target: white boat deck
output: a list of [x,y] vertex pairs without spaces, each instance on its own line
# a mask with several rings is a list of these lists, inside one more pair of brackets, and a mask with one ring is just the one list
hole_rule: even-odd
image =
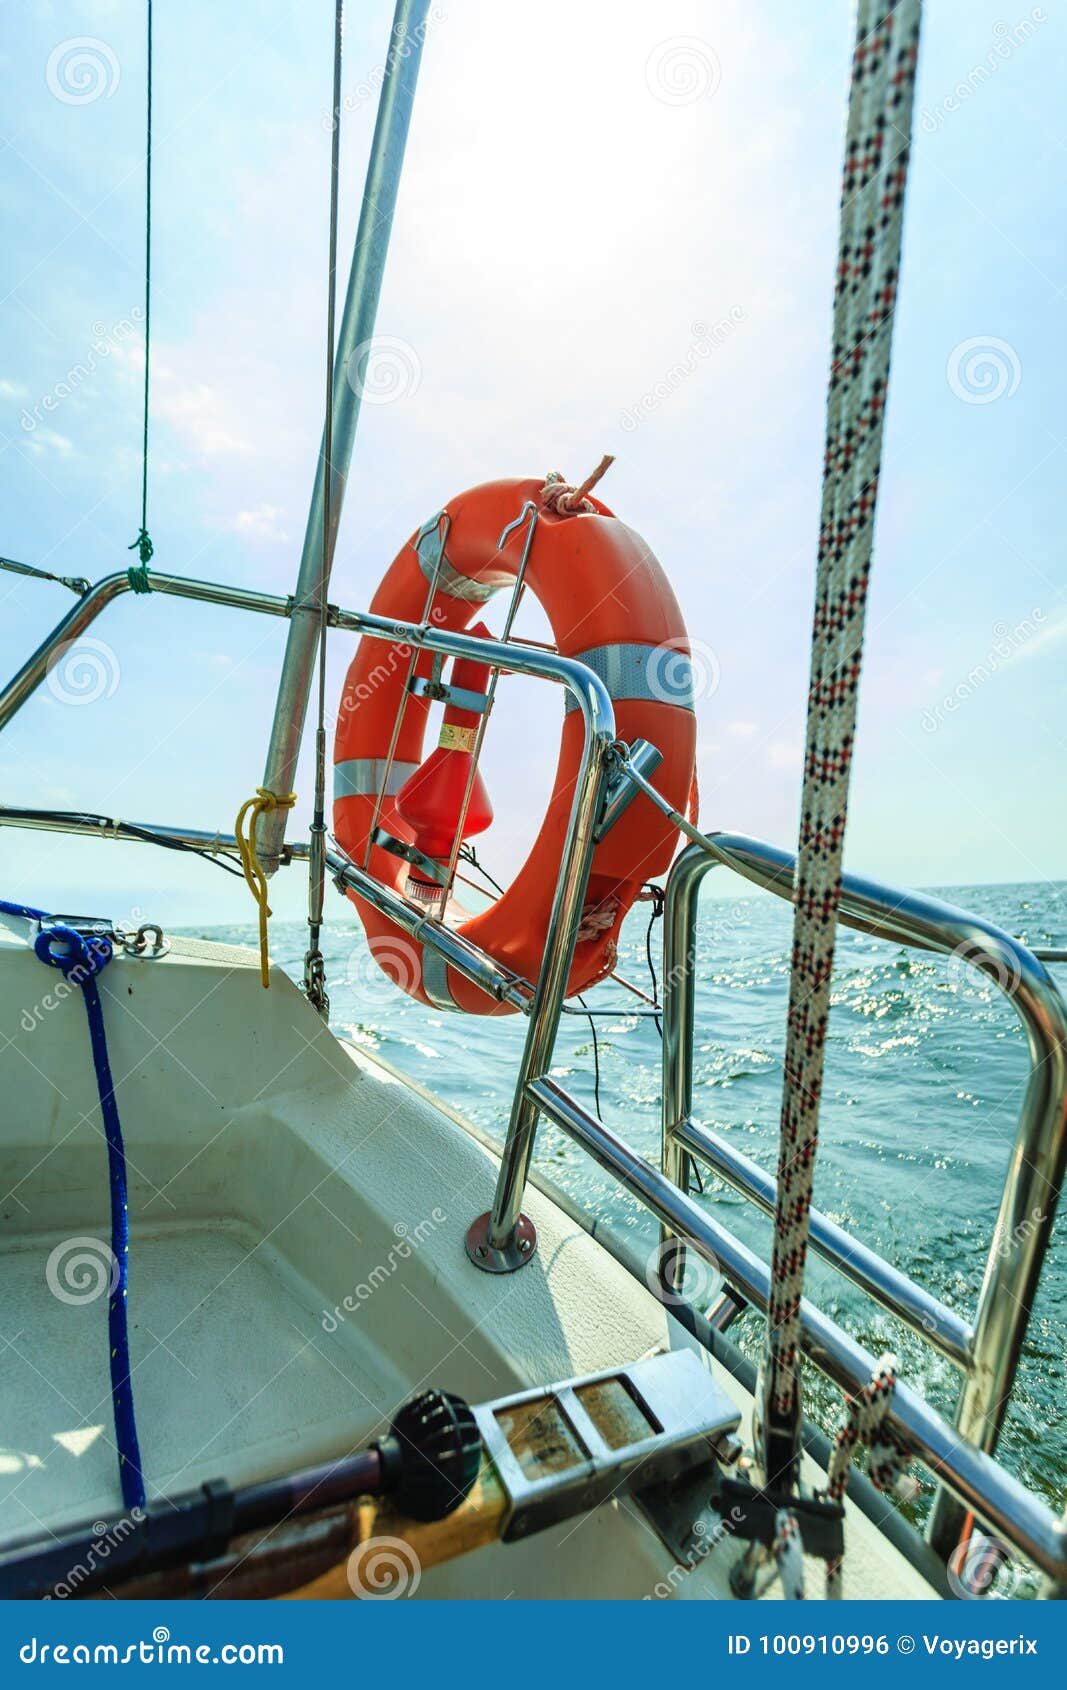
[[[239,1223],[177,1222],[143,1226],[135,1231],[136,1273],[131,1293],[130,1350],[138,1429],[151,1490],[177,1494],[216,1474],[238,1482],[286,1469],[298,1449],[306,1459],[325,1459],[380,1423],[405,1393],[405,1380],[347,1330],[327,1344],[314,1291],[277,1252],[261,1246],[253,1230]],[[116,1461],[107,1360],[105,1296],[87,1304],[65,1302],[53,1294],[43,1268],[60,1235],[14,1236],[4,1250],[0,1320],[8,1345],[4,1355],[4,1446],[0,1452],[0,1508],[6,1529],[19,1537],[76,1520],[106,1518],[116,1507]]]

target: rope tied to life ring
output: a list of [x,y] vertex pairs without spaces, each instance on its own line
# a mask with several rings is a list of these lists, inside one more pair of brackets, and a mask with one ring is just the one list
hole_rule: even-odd
[[605,454],[593,472],[577,487],[567,483],[559,471],[549,472],[541,492],[541,503],[546,510],[558,516],[567,516],[579,514],[596,514],[596,506],[588,495],[606,473],[614,461],[613,454]]

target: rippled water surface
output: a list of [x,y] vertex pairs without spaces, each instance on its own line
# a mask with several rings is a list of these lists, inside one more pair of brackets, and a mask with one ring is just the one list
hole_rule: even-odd
[[[816,1194],[817,1205],[964,1315],[974,1310],[1028,1070],[1026,1040],[1011,1004],[975,971],[848,932],[839,944]],[[706,899],[699,939],[694,1104],[696,1116],[730,1137],[765,1169],[774,1172],[787,986],[790,908],[775,898],[756,895],[730,902]],[[518,1017],[492,1020],[431,1012],[396,991],[368,958],[356,917],[331,903],[326,952],[334,1024],[340,1032],[376,1049],[497,1137],[505,1125],[524,1026]],[[1001,1450],[1023,1479],[1061,1507],[1067,1440],[1063,1395],[1067,1284],[1062,1245],[1052,1245]],[[660,1042],[654,1021],[636,1016],[640,1002],[610,982],[587,1001],[611,1013],[597,1019],[603,1118],[653,1162],[659,1156]],[[814,1264],[808,1291],[874,1351],[894,1345],[905,1375],[944,1409],[951,1409],[956,1387],[955,1371],[827,1268]],[[1067,945],[1067,884],[956,889],[943,895],[1036,944]],[[652,1248],[656,1234],[648,1216],[552,1127],[542,1126],[536,1160],[556,1182]],[[593,1046],[587,1019],[567,1015],[551,1072],[581,1100],[593,1106]],[[708,1180],[704,1200],[751,1246],[767,1256],[770,1226],[730,1189]],[[648,990],[645,935],[649,906],[638,906],[625,931],[619,966],[626,978]],[[275,923],[271,951],[299,979],[305,930],[297,924]],[[758,1323],[751,1317],[732,1330],[753,1354],[759,1342]],[[807,1383],[808,1407],[825,1420],[832,1399]],[[215,928],[203,936],[251,943],[251,928]],[[1066,990],[1067,968],[1052,968]]]

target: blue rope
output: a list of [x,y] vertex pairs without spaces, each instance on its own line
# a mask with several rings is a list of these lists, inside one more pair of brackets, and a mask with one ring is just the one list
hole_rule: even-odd
[[[67,981],[80,987],[87,1015],[91,1048],[107,1145],[111,1212],[111,1249],[115,1264],[108,1304],[111,1390],[122,1495],[126,1508],[143,1507],[146,1498],[133,1404],[126,1309],[128,1276],[129,1230],[126,1159],[107,1048],[106,1035],[97,978],[115,954],[109,938],[98,936],[88,939],[71,927],[55,924],[41,929],[33,946],[37,959],[60,970]],[[23,905],[0,901],[0,912],[38,921],[48,921],[47,914]]]

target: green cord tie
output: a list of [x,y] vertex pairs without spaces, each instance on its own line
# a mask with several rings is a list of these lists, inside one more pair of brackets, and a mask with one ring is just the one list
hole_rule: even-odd
[[152,589],[147,567],[152,558],[154,551],[151,539],[146,529],[142,527],[137,538],[127,549],[132,550],[137,549],[140,559],[140,564],[129,568],[127,572],[130,587],[136,593],[150,593]]
[[152,558],[154,549],[147,527],[149,451],[149,391],[151,280],[152,164],[152,99],[153,35],[152,0],[147,0],[146,109],[146,160],[144,349],[145,353],[144,372],[142,445],[142,494],[141,525],[138,536],[128,549],[138,551],[140,563],[127,570],[129,586],[136,594],[147,594],[153,590],[148,573],[148,565]]

